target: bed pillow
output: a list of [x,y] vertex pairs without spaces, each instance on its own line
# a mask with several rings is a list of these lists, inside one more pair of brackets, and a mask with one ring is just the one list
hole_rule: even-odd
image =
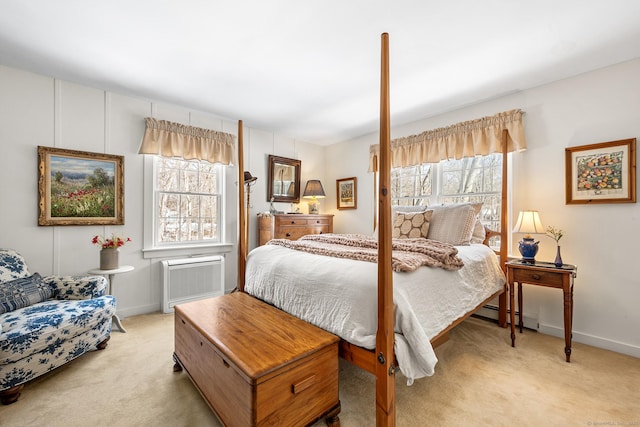
[[417,213],[399,212],[395,214],[392,232],[392,238],[426,238],[428,234],[431,219],[433,212],[432,210],[425,210],[427,211]]
[[0,283],[0,314],[12,311],[32,305],[46,300],[52,297],[53,293],[52,289],[47,283],[43,282],[41,276],[37,273],[28,277],[15,279],[15,280]]
[[433,211],[428,234],[429,239],[436,240],[455,245],[470,245],[478,214],[482,204],[470,204],[459,204],[435,206],[429,206]]
[[471,244],[482,244],[484,241],[486,237],[486,231],[483,224],[482,223],[479,218],[477,218],[474,227],[470,241]]
[[[417,213],[426,211],[429,208],[426,206],[404,206],[392,205],[391,208],[392,228],[393,226],[393,222],[395,219],[397,213]],[[378,236],[378,228],[376,227],[373,232],[372,237],[377,238]]]

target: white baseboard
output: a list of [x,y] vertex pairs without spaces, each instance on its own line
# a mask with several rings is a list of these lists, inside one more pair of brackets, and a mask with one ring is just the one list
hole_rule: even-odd
[[[572,332],[572,341],[615,352],[631,356],[640,358],[640,347],[608,339],[579,332],[574,329]],[[523,321],[524,327],[537,331],[541,333],[561,338],[564,338],[564,327],[558,327],[554,325],[540,324],[537,318],[529,317],[525,314]],[[486,305],[475,313],[481,316],[497,320],[498,318],[498,306]],[[509,322],[509,315],[506,321]],[[518,321],[516,316],[516,322]]]
[[[604,349],[631,356],[640,358],[640,347],[604,338],[582,333],[574,330],[572,332],[572,341],[588,345],[599,348]],[[541,333],[562,338],[564,338],[564,328],[545,324],[540,324],[539,331]]]
[[122,319],[132,316],[144,314],[148,314],[161,311],[160,303],[155,304],[144,305],[133,307],[129,307],[125,309],[117,309],[117,315]]
[[[498,306],[486,305],[478,310],[476,314],[483,317],[495,320],[498,320]],[[538,330],[538,322],[537,318],[531,317],[525,314],[523,317],[523,327],[534,330]],[[518,312],[515,312],[516,318],[515,317],[516,327],[518,324]],[[510,319],[509,312],[507,312],[507,324],[510,324]]]

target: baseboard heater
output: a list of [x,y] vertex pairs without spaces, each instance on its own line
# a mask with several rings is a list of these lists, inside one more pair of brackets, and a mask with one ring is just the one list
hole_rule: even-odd
[[170,259],[161,261],[162,267],[163,294],[162,309],[164,313],[173,313],[173,307],[177,304],[216,296],[224,294],[224,256],[202,256],[179,259]]

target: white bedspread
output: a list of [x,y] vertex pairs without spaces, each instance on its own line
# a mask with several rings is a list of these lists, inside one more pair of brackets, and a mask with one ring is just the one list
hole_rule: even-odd
[[[377,263],[341,259],[311,254],[273,245],[265,245],[255,249],[248,255],[245,289],[248,293],[306,321],[335,334],[353,344],[370,349],[375,348],[377,321]],[[485,245],[457,246],[465,266],[461,270],[449,271],[438,268],[422,267],[413,272],[393,273],[395,310],[395,350],[400,369],[410,382],[416,378],[433,375],[437,359],[429,341],[453,322],[477,306],[484,300],[504,286],[505,278],[494,252]]]

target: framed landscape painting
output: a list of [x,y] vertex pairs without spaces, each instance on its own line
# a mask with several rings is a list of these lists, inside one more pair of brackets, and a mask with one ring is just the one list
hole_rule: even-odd
[[61,225],[124,225],[124,156],[105,154],[38,146],[38,193],[39,207],[38,224],[42,226]]
[[566,182],[566,204],[621,203],[636,203],[636,138],[565,148]]
[[350,209],[357,209],[357,177],[350,177],[352,178],[337,179],[337,207],[339,210]]

